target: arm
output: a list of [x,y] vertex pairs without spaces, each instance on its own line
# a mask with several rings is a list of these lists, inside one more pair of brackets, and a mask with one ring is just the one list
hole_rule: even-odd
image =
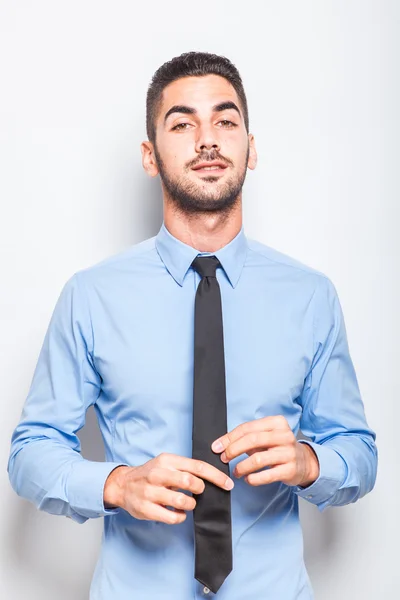
[[101,377],[95,368],[92,355],[93,341],[89,312],[81,289],[80,274],[75,274],[65,284],[58,299],[41,349],[29,392],[24,405],[20,421],[12,435],[8,469],[11,485],[17,494],[35,504],[37,508],[53,514],[65,515],[82,524],[88,519],[115,513],[119,510],[107,510],[104,505],[103,492],[105,481],[111,472],[119,463],[89,461],[82,457],[79,439],[76,434],[83,427],[87,408],[96,402],[101,389]]
[[372,490],[376,480],[378,456],[375,443],[376,433],[368,426],[355,372],[349,352],[345,326],[342,310],[335,288],[328,278],[321,277],[314,295],[314,358],[305,382],[300,401],[303,409],[300,425],[301,430],[311,441],[300,440],[300,443],[309,444],[317,456],[320,469],[319,475],[315,482],[304,488],[296,485],[293,489],[297,494],[315,504],[322,512],[326,507],[344,505],[354,502]]

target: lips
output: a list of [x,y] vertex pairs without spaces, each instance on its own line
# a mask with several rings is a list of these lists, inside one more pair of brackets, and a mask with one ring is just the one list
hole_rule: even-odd
[[193,166],[193,170],[203,172],[210,172],[210,173],[224,170],[226,167],[226,165],[220,161],[214,161],[212,162],[206,162],[200,163],[194,167]]

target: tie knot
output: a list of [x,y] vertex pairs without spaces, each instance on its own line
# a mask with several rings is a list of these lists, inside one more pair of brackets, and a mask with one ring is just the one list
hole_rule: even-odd
[[219,265],[220,267],[220,262],[218,258],[214,256],[198,256],[194,259],[192,263],[192,267],[199,273],[201,277],[216,277],[216,270]]

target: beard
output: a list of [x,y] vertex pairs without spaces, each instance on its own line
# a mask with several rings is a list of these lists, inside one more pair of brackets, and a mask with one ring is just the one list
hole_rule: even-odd
[[[203,177],[199,184],[191,181],[183,175],[173,179],[169,176],[155,144],[154,151],[161,180],[171,200],[180,211],[187,214],[202,213],[229,213],[237,206],[246,175],[247,165],[249,154],[249,145],[243,167],[233,176],[220,186],[211,184],[218,181],[219,177],[210,175]],[[233,163],[220,155],[213,149],[210,153],[202,153],[196,160],[186,167],[187,171],[200,162],[210,162],[216,160],[220,160],[229,165],[233,165]]]

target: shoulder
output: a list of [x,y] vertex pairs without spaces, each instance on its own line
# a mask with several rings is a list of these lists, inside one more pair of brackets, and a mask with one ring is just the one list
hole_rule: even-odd
[[105,279],[112,280],[114,276],[118,276],[124,274],[130,274],[140,269],[143,264],[155,262],[157,253],[155,243],[156,235],[134,244],[123,250],[109,256],[87,267],[78,270],[74,275],[80,279],[93,282],[100,281]]
[[248,246],[250,253],[250,261],[253,254],[253,260],[257,258],[262,261],[267,265],[285,270],[289,272],[291,271],[299,276],[310,276],[316,279],[329,279],[326,274],[295,258],[261,242],[251,238],[247,238]]
[[265,269],[265,276],[275,281],[293,284],[298,292],[303,291],[309,298],[313,298],[318,305],[320,301],[330,303],[338,300],[337,291],[335,286],[330,277],[325,273],[295,258],[257,240],[251,238],[247,238],[248,248],[249,249],[247,263],[250,267],[255,265]]

